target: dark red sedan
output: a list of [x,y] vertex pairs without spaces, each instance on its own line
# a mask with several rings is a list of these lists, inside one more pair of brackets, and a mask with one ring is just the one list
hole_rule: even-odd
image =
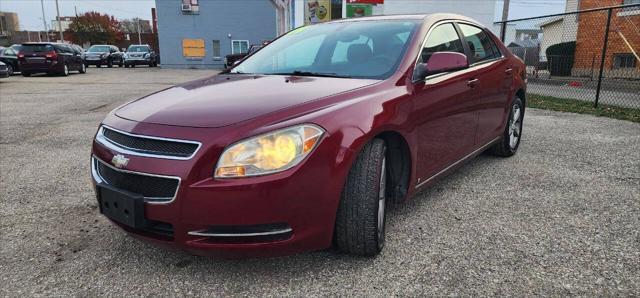
[[279,38],[235,67],[219,75],[173,87],[131,102],[111,112],[100,126],[93,145],[91,164],[100,211],[114,223],[133,235],[152,242],[180,248],[196,254],[231,256],[273,256],[327,248],[333,244],[341,251],[357,255],[376,255],[384,246],[386,204],[406,200],[467,160],[487,150],[502,157],[515,154],[520,142],[525,105],[525,66],[487,29],[470,19],[458,15],[437,14],[432,15],[386,16],[342,20],[299,28]]

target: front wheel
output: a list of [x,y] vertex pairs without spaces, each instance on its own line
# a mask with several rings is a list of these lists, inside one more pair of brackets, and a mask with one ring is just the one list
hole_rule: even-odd
[[342,193],[341,200],[338,208],[335,229],[335,243],[338,249],[349,254],[365,256],[376,256],[382,249],[385,242],[386,202],[386,187],[387,183],[386,166],[386,146],[384,141],[380,139],[375,139],[362,149],[350,171]]
[[81,66],[79,70],[79,73],[82,74],[86,73],[86,66],[85,64],[81,64]]
[[112,60],[108,60],[107,65],[108,68],[112,68],[113,66],[113,61]]
[[509,115],[505,129],[503,133],[502,139],[491,148],[488,151],[494,155],[506,157],[513,156],[517,151],[521,140],[523,123],[524,111],[524,106],[522,101],[519,97],[515,97],[511,106]]
[[7,64],[7,71],[8,77],[12,76],[14,74],[14,70],[11,64]]

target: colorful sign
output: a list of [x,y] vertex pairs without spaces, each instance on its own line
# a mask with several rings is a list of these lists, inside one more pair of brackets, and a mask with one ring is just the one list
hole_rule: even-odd
[[322,22],[326,22],[331,20],[331,0],[306,0],[304,9],[305,24],[314,24]]
[[346,13],[348,18],[357,17],[372,16],[373,14],[373,9],[372,5],[366,4],[347,4],[347,9]]
[[347,4],[384,4],[384,0],[347,0]]

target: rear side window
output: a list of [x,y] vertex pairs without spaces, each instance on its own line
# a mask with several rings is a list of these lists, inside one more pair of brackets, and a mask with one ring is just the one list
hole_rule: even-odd
[[29,53],[50,52],[54,50],[53,46],[49,44],[28,44],[26,45],[22,45],[21,50],[21,52]]
[[458,24],[466,41],[470,49],[471,54],[474,62],[478,62],[485,61],[498,58],[502,56],[496,45],[486,32],[478,27],[465,24]]
[[449,23],[436,26],[429,35],[426,41],[420,57],[422,63],[427,63],[432,55],[437,52],[455,52],[465,54],[465,52],[461,41],[453,24]]

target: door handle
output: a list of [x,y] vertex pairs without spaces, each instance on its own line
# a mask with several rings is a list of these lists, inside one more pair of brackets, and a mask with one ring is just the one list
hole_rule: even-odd
[[506,74],[510,75],[513,71],[513,69],[511,68],[509,68],[505,70],[505,74]]
[[472,79],[467,82],[467,86],[471,87],[472,88],[476,86],[479,81],[478,79]]

